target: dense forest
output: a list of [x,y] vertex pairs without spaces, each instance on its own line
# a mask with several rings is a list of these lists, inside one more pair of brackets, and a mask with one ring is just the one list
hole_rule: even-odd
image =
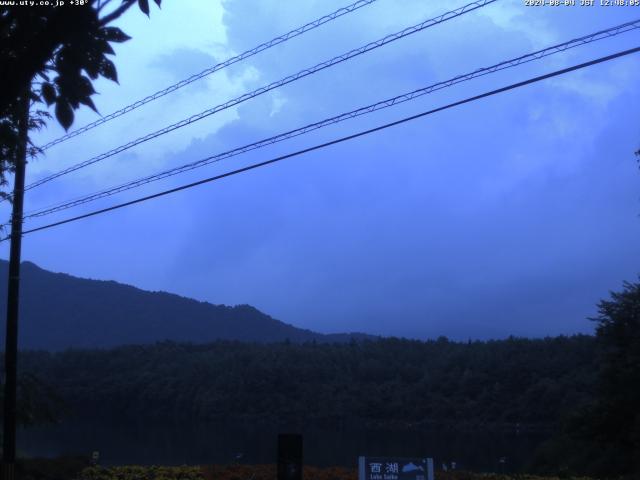
[[198,344],[167,341],[152,344],[123,346],[110,349],[69,349],[57,352],[31,350],[20,352],[19,401],[22,424],[68,419],[153,424],[230,420],[291,426],[320,422],[333,426],[356,422],[366,426],[459,431],[545,432],[551,439],[537,451],[531,468],[552,473],[561,471],[586,472],[602,477],[640,472],[640,367],[640,284],[624,283],[624,289],[599,303],[595,337],[582,335],[540,339],[509,338],[504,340],[453,342],[443,337],[428,341],[389,338],[373,340],[363,339],[340,343],[283,341],[272,343],[225,341]]
[[564,414],[591,401],[595,381],[594,338],[586,335],[533,340],[512,338],[501,341],[455,343],[443,338],[427,342],[393,339],[336,344],[294,343],[255,344],[235,342],[222,342],[200,345],[165,342],[147,346],[127,346],[109,350],[70,350],[56,353],[32,351],[22,353],[20,368],[52,389],[46,396],[49,402],[58,397],[68,415],[90,418],[99,412],[102,418],[123,421],[211,420],[234,418],[265,422],[318,421],[361,421],[367,424],[417,426],[427,425],[461,429],[551,429]]

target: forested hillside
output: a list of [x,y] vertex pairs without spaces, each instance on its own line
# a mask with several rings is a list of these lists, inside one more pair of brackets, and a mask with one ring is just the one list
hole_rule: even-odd
[[369,424],[414,426],[435,425],[450,428],[482,428],[549,429],[566,413],[591,400],[595,376],[594,339],[588,335],[541,339],[511,339],[500,341],[456,343],[443,339],[426,342],[392,339],[341,344],[292,343],[256,344],[225,342],[199,345],[165,342],[150,346],[130,346],[109,350],[71,350],[59,353],[24,352],[19,366],[51,385],[73,415],[108,419],[157,421],[226,419],[233,418],[260,421],[361,420]]
[[[210,342],[218,339],[268,342],[289,340],[294,342],[313,341],[347,341],[351,338],[365,338],[369,336],[360,334],[343,334],[325,335],[292,326],[277,320],[248,305],[229,306],[206,303],[164,292],[150,292],[112,281],[102,281],[79,278],[66,274],[49,272],[30,262],[22,262],[20,328],[20,347],[27,349],[62,350],[66,348],[107,348],[127,344],[148,344],[168,339],[187,342]],[[6,291],[8,262],[0,260],[0,291]],[[6,298],[3,294],[0,298],[0,311],[6,311]],[[4,329],[0,329],[0,343],[4,345]]]

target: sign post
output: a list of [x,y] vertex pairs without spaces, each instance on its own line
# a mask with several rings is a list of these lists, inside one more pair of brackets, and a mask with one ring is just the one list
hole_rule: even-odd
[[303,466],[303,437],[299,434],[278,434],[278,449],[277,480],[302,480]]
[[434,480],[434,467],[432,458],[407,458],[385,457],[370,457],[360,456],[358,463],[358,480]]

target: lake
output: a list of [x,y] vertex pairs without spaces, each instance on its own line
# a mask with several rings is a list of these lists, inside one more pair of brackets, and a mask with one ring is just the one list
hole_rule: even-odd
[[[377,456],[434,457],[437,468],[454,461],[458,466],[477,471],[517,471],[525,466],[535,450],[549,435],[537,433],[472,432],[468,433],[422,429],[380,428],[310,425],[300,428],[252,425],[247,423],[183,424],[179,425],[121,424],[89,422],[68,422],[57,425],[25,429],[18,432],[18,450],[21,455],[51,457],[68,454],[89,454],[93,451],[100,451],[100,463],[104,465],[138,464],[142,465],[221,464],[234,463],[238,454],[242,454],[239,463],[256,464],[276,463],[277,433],[302,433],[304,441],[304,461],[307,465],[356,467],[358,455]],[[506,464],[498,463],[501,457],[506,457]]]

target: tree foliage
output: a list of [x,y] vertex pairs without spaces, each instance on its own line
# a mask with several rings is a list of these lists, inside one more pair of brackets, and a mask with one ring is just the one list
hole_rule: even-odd
[[219,420],[232,418],[271,423],[300,421],[339,422],[361,422],[374,426],[438,426],[460,429],[521,429],[545,430],[553,427],[562,415],[592,400],[594,337],[577,336],[533,340],[513,338],[501,341],[457,343],[443,339],[425,342],[395,339],[334,344],[280,342],[269,344],[226,342],[198,345],[165,342],[154,345],[124,347],[108,350],[70,350],[58,353],[24,352],[20,366],[40,378],[56,379],[55,390],[68,403],[70,412],[82,418],[93,418],[96,412],[113,421],[146,421],[150,422]]
[[625,283],[621,292],[611,292],[611,299],[599,302],[599,315],[593,319],[597,324],[595,358],[597,362],[596,383],[592,402],[582,408],[577,408],[567,418],[562,432],[541,450],[538,463],[544,473],[552,473],[560,463],[567,471],[585,473],[602,477],[617,475],[627,475],[635,480],[640,474],[640,283]]
[[[67,130],[72,124],[74,119],[74,111],[84,105],[97,110],[91,98],[95,93],[92,82],[100,77],[117,81],[117,69],[109,56],[115,54],[111,44],[127,41],[129,37],[118,28],[110,25],[136,3],[145,14],[149,15],[149,0],[88,0],[82,5],[70,5],[55,8],[50,6],[0,6],[0,122],[0,182],[5,183],[5,174],[12,169],[16,145],[18,141],[17,120],[21,114],[18,110],[18,100],[27,94],[32,104],[43,103],[52,108],[59,123]],[[42,127],[49,118],[45,110],[36,110],[32,115],[30,126],[34,128]],[[159,7],[161,0],[154,0]]]
[[625,283],[621,292],[611,292],[611,299],[601,301],[599,305],[599,316],[594,320],[598,322],[597,337],[600,350],[600,368],[597,401],[591,420],[594,436],[597,441],[615,449],[623,471],[640,473],[640,283]]

